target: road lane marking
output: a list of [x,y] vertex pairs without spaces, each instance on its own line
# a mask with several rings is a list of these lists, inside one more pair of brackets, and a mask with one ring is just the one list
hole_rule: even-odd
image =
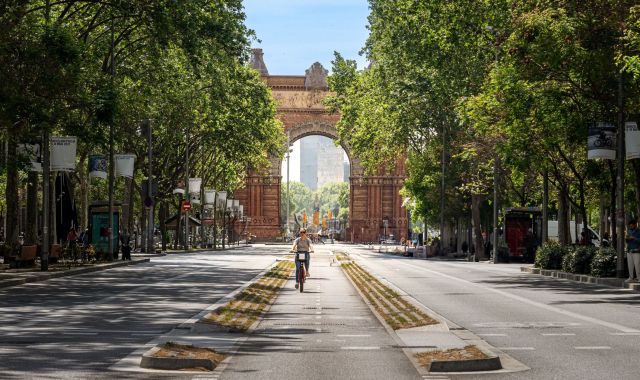
[[574,349],[579,350],[611,350],[611,347],[609,346],[576,346],[578,347],[574,347]]
[[635,332],[633,333],[610,333],[610,335],[617,336],[640,336],[640,333],[635,333]]
[[531,300],[527,298],[523,297],[507,292],[490,287],[484,286],[474,282],[432,270],[419,266],[403,262],[404,261],[398,261],[398,263],[417,269],[424,272],[428,272],[433,274],[459,282],[462,282],[503,296],[527,304],[570,317],[576,319],[599,325],[623,332],[628,333],[640,333],[640,330],[635,329],[618,324],[601,320],[596,318],[586,316],[549,305]]
[[489,337],[506,337],[507,335],[507,334],[489,333],[485,334],[477,334],[478,336]]
[[573,333],[543,333],[540,335],[545,336],[574,336],[577,334]]
[[342,334],[338,335],[335,336],[339,337],[369,337],[372,335],[368,334]]
[[344,347],[341,347],[342,350],[378,350],[381,348],[378,346],[348,346]]

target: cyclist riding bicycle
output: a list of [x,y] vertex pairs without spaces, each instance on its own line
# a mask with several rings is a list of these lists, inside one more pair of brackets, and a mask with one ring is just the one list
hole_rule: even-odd
[[[306,235],[306,229],[302,228],[300,230],[300,237],[295,240],[292,249],[292,251],[297,253],[302,252],[306,253],[306,259],[304,263],[306,271],[306,277],[309,277],[310,252],[313,252],[313,247],[310,239]],[[301,264],[299,260],[294,260],[296,265],[296,282],[295,287],[296,289],[300,286],[298,282],[300,266]]]

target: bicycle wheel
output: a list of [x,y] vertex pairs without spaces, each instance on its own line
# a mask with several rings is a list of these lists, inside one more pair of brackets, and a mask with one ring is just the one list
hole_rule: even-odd
[[303,292],[305,279],[306,275],[304,265],[305,264],[301,262],[300,265],[299,276],[300,278],[298,279],[299,283],[299,288],[300,292]]

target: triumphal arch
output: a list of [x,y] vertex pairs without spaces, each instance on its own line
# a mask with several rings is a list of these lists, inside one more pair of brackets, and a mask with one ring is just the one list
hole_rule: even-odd
[[[398,240],[407,237],[408,229],[408,217],[400,192],[405,180],[405,167],[403,161],[397,164],[393,173],[386,175],[381,169],[378,175],[365,175],[358,159],[352,152],[349,146],[343,146],[351,163],[350,185],[349,220],[346,239],[356,242],[364,242],[375,241],[384,234],[386,224],[386,235],[393,234]],[[291,143],[310,135],[321,135],[335,140],[339,137],[335,126],[341,115],[328,113],[323,103],[323,99],[330,94],[327,82],[328,71],[319,63],[315,63],[306,71],[305,75],[269,75],[261,49],[254,49],[251,65],[260,72],[264,81],[271,89],[277,104],[278,116],[282,122]],[[268,175],[252,173],[248,175],[245,187],[236,192],[235,196],[244,207],[245,214],[249,219],[249,230],[260,240],[275,240],[282,236],[283,224],[281,218],[280,203],[282,178],[280,170],[283,157],[273,157],[271,170]]]

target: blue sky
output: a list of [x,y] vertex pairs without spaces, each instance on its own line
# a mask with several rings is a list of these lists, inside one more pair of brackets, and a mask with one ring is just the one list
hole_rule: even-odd
[[247,26],[255,31],[260,42],[254,42],[252,46],[262,48],[264,52],[264,60],[271,75],[304,75],[306,69],[317,61],[330,71],[334,51],[339,51],[345,58],[357,60],[359,69],[365,65],[366,60],[358,54],[365,42],[368,35],[367,25],[368,5],[367,0],[245,0],[244,4],[247,17],[246,22]]

